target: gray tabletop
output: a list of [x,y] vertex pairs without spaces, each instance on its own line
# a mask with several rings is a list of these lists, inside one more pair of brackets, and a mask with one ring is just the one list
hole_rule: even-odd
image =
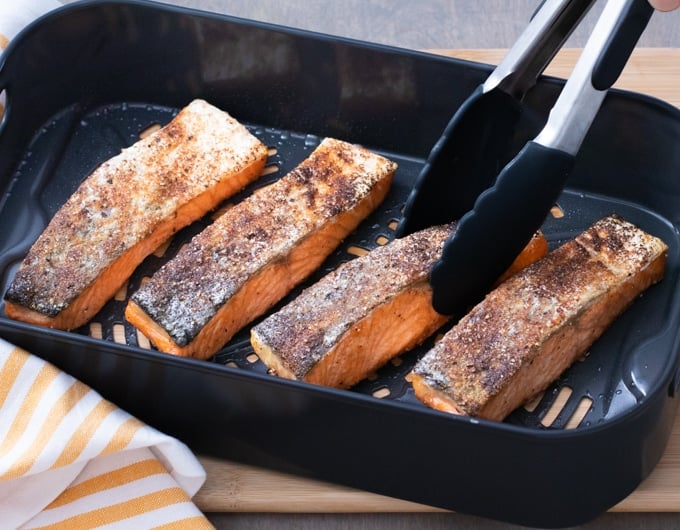
[[[506,48],[513,43],[539,4],[536,0],[335,0],[167,0],[163,3],[194,8],[325,33],[414,49],[433,48]],[[655,15],[640,42],[640,46],[669,47],[680,47],[680,11]],[[598,1],[566,45],[583,46],[602,7],[603,1]]]
[[[437,48],[507,48],[514,42],[539,4],[537,0],[306,0],[166,0],[162,3],[208,11],[362,40],[414,49]],[[665,47],[680,47],[680,10],[672,13],[660,13],[654,16],[640,42],[640,46]],[[567,46],[583,46],[604,3],[599,0],[568,42]],[[72,3],[78,0],[61,0],[65,3]]]

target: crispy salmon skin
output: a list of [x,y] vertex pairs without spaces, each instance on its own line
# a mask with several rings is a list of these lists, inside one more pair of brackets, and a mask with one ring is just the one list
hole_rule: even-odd
[[90,320],[126,281],[140,262],[176,231],[201,217],[261,174],[268,155],[268,148],[230,115],[202,100],[195,100],[184,108],[164,127],[135,143],[99,166],[79,187],[58,211],[25,257],[5,296],[7,317],[43,326],[73,330]]
[[428,406],[444,411],[500,421],[555,380],[575,361],[583,356],[592,344],[630,303],[651,285],[661,280],[664,273],[667,250],[666,243],[613,214],[597,222],[584,232],[501,284],[456,324],[415,366],[409,377],[417,397]]
[[281,299],[296,285],[308,277],[360,222],[381,203],[388,192],[397,164],[364,148],[327,137],[309,156],[290,172],[274,183],[262,188],[229,209],[211,225],[202,231],[133,295],[126,309],[126,318],[142,332],[160,350],[172,354],[206,359],[211,356],[230,340],[234,334]]
[[[342,265],[305,290],[290,303],[251,329],[251,343],[256,353],[276,376],[337,388],[349,388],[398,355],[418,345],[448,321],[449,317],[437,313],[432,305],[432,290],[428,280],[430,268],[441,255],[444,242],[455,231],[455,223],[425,229],[396,240]],[[537,233],[510,269],[509,274],[543,256],[548,248],[543,234]]]

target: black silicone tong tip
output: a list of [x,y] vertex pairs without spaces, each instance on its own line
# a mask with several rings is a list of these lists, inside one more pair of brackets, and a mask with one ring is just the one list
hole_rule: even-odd
[[[512,157],[509,142],[522,113],[522,108],[519,102],[509,95],[496,89],[483,94],[483,87],[479,86],[472,95],[468,97],[451,119],[438,141],[432,149],[406,202],[396,233],[400,237],[430,226],[444,224],[458,219],[471,209],[480,193],[492,185],[499,171]],[[494,120],[489,120],[489,116],[494,116]]]
[[[549,207],[556,201],[573,167],[574,157],[561,151],[545,147],[534,142],[529,142],[512,162],[505,167],[498,177],[494,186],[480,195],[473,209],[461,218],[457,230],[445,245],[442,256],[432,269],[430,280],[433,290],[433,307],[443,314],[454,314],[479,301],[484,291],[506,271],[544,221]],[[518,211],[518,205],[524,206],[523,211]]]

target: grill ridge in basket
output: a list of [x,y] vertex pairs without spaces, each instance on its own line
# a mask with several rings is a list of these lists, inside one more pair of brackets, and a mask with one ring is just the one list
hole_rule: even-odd
[[[160,248],[139,267],[128,282],[91,322],[79,329],[77,333],[121,344],[148,349],[153,348],[147,339],[125,320],[123,314],[128,299],[142,281],[172,257],[182,245],[219,215],[220,209],[239,201],[258,187],[266,185],[288,172],[318,145],[320,137],[251,125],[250,130],[271,149],[263,176],[243,191],[225,202],[220,208],[180,232]],[[598,355],[587,355],[535,400],[514,412],[506,421],[533,428],[569,429],[604,421],[623,404],[624,410],[645,396],[637,388],[620,383],[619,365],[615,370],[603,370]],[[94,167],[92,163],[83,164],[84,153],[96,160],[107,157],[149,130],[162,124],[176,113],[175,109],[149,105],[124,103],[97,108],[79,121],[56,169],[56,174],[70,174],[75,158],[82,168]],[[400,163],[394,185],[384,202],[327,260],[320,269],[276,306],[274,310],[293,298],[300,290],[343,262],[349,260],[393,239],[395,227],[408,191],[409,183],[417,172],[417,164],[393,154],[385,153]],[[366,380],[356,385],[352,391],[383,399],[396,400],[420,405],[405,378],[416,359],[430,348],[437,334],[420,346],[393,360]],[[590,221],[581,214],[585,203],[592,202],[594,207],[587,207],[605,216],[608,208],[613,208],[609,201],[567,192],[544,229],[552,247],[574,236],[587,227]],[[237,334],[210,362],[262,373],[268,371],[249,345],[250,325]],[[56,183],[46,182],[38,199],[49,212],[53,213],[59,206],[54,200]],[[65,114],[43,130],[34,143],[53,145],[53,134],[62,129],[57,122],[70,118]],[[67,185],[57,187],[63,200],[68,195]],[[33,167],[30,153],[22,167]],[[630,205],[619,205],[617,210],[634,208]],[[579,209],[578,216],[571,212],[577,205]]]

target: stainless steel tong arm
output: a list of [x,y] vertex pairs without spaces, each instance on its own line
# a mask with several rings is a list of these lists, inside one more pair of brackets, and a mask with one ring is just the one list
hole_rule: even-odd
[[496,89],[501,90],[519,99],[534,85],[536,81],[593,4],[595,0],[545,0],[517,40],[487,79],[483,86],[483,93]]
[[[495,176],[493,183],[476,195],[473,206],[460,218],[456,231],[445,243],[441,259],[432,266],[430,280],[433,290],[433,307],[441,313],[452,314],[478,301],[508,267],[543,223],[551,207],[557,200],[574,167],[577,152],[599,109],[608,89],[618,77],[653,12],[648,0],[609,0],[606,5],[570,77],[563,87],[542,131],[522,148]],[[500,64],[480,97],[477,91],[467,110],[478,108],[499,112],[505,107],[490,105],[499,97],[506,102],[523,94],[533,83],[582,13],[583,3],[578,1],[547,0],[530,24],[530,28],[507,59]],[[464,135],[472,129],[450,132],[458,125],[472,123],[463,116],[455,116],[441,143],[451,152],[457,152],[448,144],[455,138],[479,158],[472,157],[466,167],[484,167],[486,177],[493,165],[481,165],[495,147],[476,135],[472,141]],[[404,214],[412,212],[417,200],[409,200]],[[481,141],[484,151],[473,150],[473,140]],[[535,46],[550,41],[549,49],[541,51]],[[558,32],[559,37],[550,40],[545,32]],[[480,241],[494,240],[494,245],[480,245]],[[495,117],[481,112],[482,119]],[[503,132],[503,124],[492,122]],[[578,5],[582,11],[569,11]],[[440,148],[436,153],[448,152]]]
[[[646,0],[609,0],[597,22],[572,72],[550,112],[546,125],[535,139],[536,143],[574,155],[577,153],[599,109],[608,89],[616,80],[640,33],[637,29],[646,25],[653,11]],[[628,43],[627,40],[633,38],[635,42]]]

